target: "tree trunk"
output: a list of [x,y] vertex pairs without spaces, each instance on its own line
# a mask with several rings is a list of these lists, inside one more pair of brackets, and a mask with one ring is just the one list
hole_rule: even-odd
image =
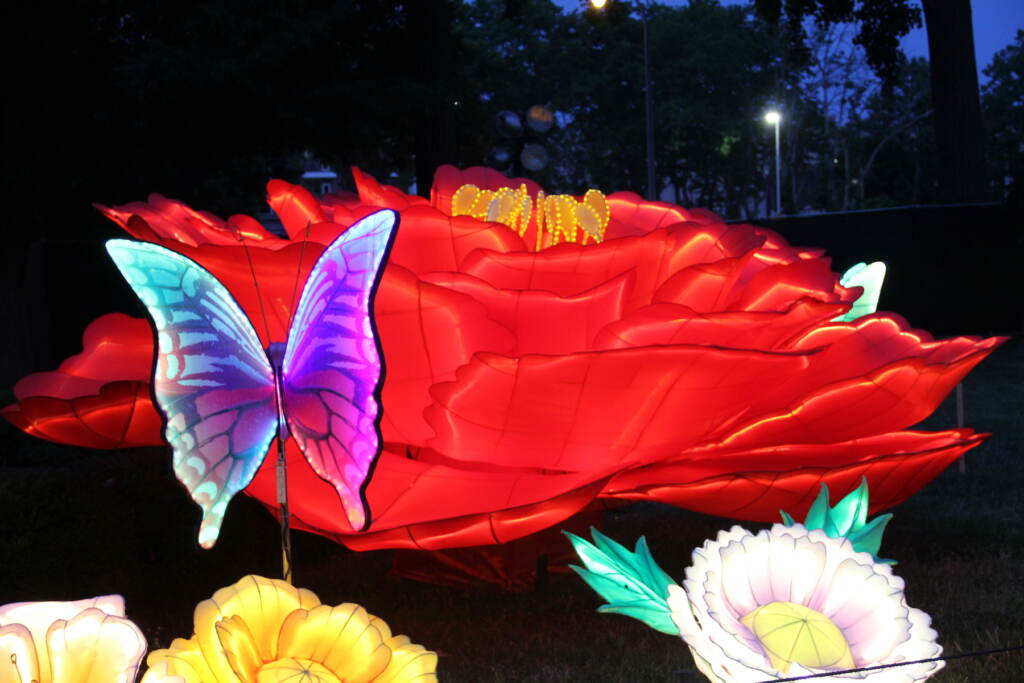
[[443,163],[455,163],[457,155],[455,109],[455,77],[456,64],[452,33],[453,11],[449,0],[416,0],[407,6],[411,39],[410,62],[416,85],[421,96],[418,111],[413,111],[415,143],[415,162],[417,194],[428,198],[436,168]]
[[939,195],[947,202],[966,202],[985,201],[989,199],[986,164],[984,157],[985,139],[980,107],[970,0],[922,0],[927,29],[930,58],[930,68],[938,160],[938,175]]

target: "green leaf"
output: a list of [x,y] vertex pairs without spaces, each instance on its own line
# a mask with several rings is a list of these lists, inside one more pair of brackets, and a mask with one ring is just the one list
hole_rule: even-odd
[[564,531],[586,568],[571,567],[591,588],[607,601],[598,611],[623,614],[637,619],[662,632],[678,636],[678,631],[671,619],[671,612],[667,603],[669,585],[676,584],[656,563],[650,553],[645,539],[640,537],[633,552],[592,528],[593,543]]
[[891,512],[877,517],[854,533],[848,536],[856,551],[871,553],[876,561],[889,564],[896,564],[896,560],[878,558],[882,537],[886,526],[893,516]]
[[866,523],[868,507],[868,487],[866,478],[862,478],[862,482],[857,488],[837,503],[829,513],[840,535],[847,535],[851,530],[863,527]]
[[840,284],[844,287],[851,287],[858,286],[863,288],[862,294],[855,301],[848,312],[833,319],[839,322],[851,322],[861,317],[875,312],[886,272],[886,268],[884,262],[875,262],[868,264],[861,262],[850,268],[840,279]]
[[[860,485],[853,491],[842,499],[833,507],[829,507],[829,491],[827,485],[823,483],[818,496],[810,508],[803,524],[808,529],[822,529],[830,538],[848,538],[856,551],[870,553],[876,562],[895,564],[895,560],[881,559],[878,555],[885,527],[892,517],[892,513],[883,515],[868,522],[869,496],[867,477],[863,477]],[[784,511],[780,511],[784,524],[793,525],[795,520]]]
[[678,628],[671,618],[670,613],[653,607],[649,604],[638,602],[634,604],[603,605],[597,609],[598,613],[615,613],[634,618],[646,624],[656,630],[669,635],[678,636],[679,632]]
[[823,483],[818,496],[810,508],[804,521],[804,525],[809,529],[814,528],[824,528],[828,520],[829,500],[829,492],[827,486]]

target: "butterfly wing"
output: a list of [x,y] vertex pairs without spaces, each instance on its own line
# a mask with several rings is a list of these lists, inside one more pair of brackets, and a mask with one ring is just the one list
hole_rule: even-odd
[[381,355],[372,316],[373,300],[398,221],[397,213],[384,209],[357,222],[325,250],[313,268],[303,290],[290,331],[282,366],[284,403],[289,428],[315,472],[335,487],[353,530],[364,530],[370,517],[363,491],[380,450],[379,418],[380,408],[378,393],[382,371]]
[[277,429],[273,369],[249,320],[224,286],[199,264],[177,253],[150,243],[112,239],[106,243],[108,253],[149,312],[156,327],[158,345],[153,384],[156,401],[166,420],[165,437],[172,448],[174,472],[203,512],[198,541],[207,549],[216,541],[227,504],[235,493],[247,486],[258,469]]

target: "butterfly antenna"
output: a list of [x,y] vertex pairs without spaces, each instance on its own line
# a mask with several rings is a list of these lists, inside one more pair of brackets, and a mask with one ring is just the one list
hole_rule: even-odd
[[253,261],[250,250],[243,235],[234,224],[229,223],[228,226],[237,240],[242,246],[245,253],[255,288],[261,316],[265,328],[267,344],[271,343],[271,335],[268,321],[265,310],[263,298],[260,291]]
[[287,328],[290,330],[295,313],[296,299],[301,271],[302,264],[304,259],[304,253],[310,236],[311,228],[311,222],[307,221],[304,237],[302,242],[294,280],[293,289],[289,306],[289,316]]

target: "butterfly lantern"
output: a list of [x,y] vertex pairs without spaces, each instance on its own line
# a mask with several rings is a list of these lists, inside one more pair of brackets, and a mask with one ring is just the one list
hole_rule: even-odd
[[[251,482],[276,436],[283,456],[283,442],[293,436],[313,470],[335,488],[353,531],[366,530],[370,517],[364,491],[380,450],[380,386],[382,358],[372,316],[373,300],[398,223],[397,212],[383,209],[357,222],[326,248],[306,279],[284,343],[276,342],[264,349],[251,322],[224,285],[195,261],[155,244],[116,239],[106,242],[107,251],[152,318],[158,342],[153,382],[155,401],[165,420],[164,437],[173,450],[173,471],[203,511],[198,537],[201,547],[210,548],[216,542],[228,501]],[[278,497],[284,502],[287,495],[282,456],[278,470]],[[287,535],[287,517],[282,507],[283,542]]]

